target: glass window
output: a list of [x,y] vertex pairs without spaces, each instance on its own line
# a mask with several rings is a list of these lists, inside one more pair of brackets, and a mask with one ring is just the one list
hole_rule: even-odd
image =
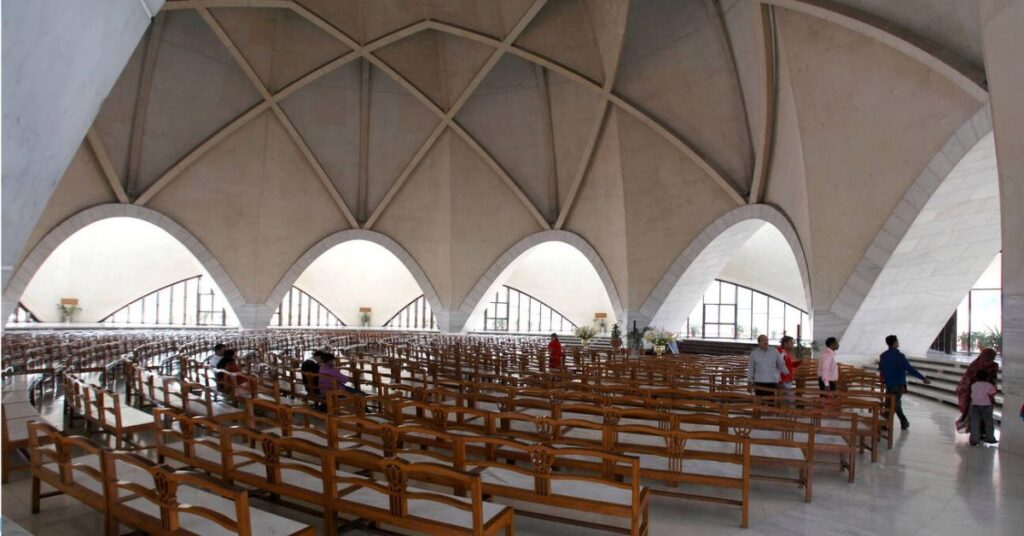
[[737,286],[729,283],[721,282],[720,284],[721,286],[720,303],[725,304],[736,304],[736,292]]

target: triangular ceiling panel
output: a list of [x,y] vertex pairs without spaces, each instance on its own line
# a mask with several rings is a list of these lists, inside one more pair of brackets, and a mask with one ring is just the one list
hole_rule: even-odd
[[131,140],[131,133],[139,91],[140,81],[149,34],[152,30],[152,25],[140,41],[125,67],[101,107],[94,123],[94,127],[122,184],[126,181]]
[[326,172],[351,211],[355,212],[358,200],[359,152],[360,144],[360,108],[361,70],[359,61],[350,62],[309,84],[280,102],[281,106]]
[[166,22],[161,36],[145,120],[145,137],[142,144],[141,167],[136,190],[140,192],[203,141],[259,102],[261,97],[250,81],[204,21],[194,11],[171,11],[166,14]]
[[596,92],[587,89],[575,82],[548,71],[547,78],[551,110],[552,128],[558,183],[558,197],[560,205],[564,204],[580,169],[584,152],[589,141],[596,121],[601,120],[601,112],[604,107],[601,96]]
[[[723,214],[736,207],[735,203],[705,172],[653,130],[627,112],[617,109],[609,120],[616,120],[620,141],[621,167],[624,185],[628,244],[658,244],[658,248],[628,247],[629,268],[629,307],[639,307],[678,255],[705,229]],[[665,218],[667,214],[681,216]]]
[[581,0],[550,0],[518,39],[516,45],[552,60],[569,68],[598,83],[602,82],[604,74],[600,47],[595,37],[595,30],[588,19],[587,12]]
[[424,19],[424,6],[404,0],[298,0],[299,4],[313,12],[358,42],[364,44]]
[[452,294],[457,303],[461,302],[494,260],[520,240],[531,234],[542,230],[536,220],[507,186],[464,140],[453,134],[451,145],[451,191],[454,195],[451,202],[452,217],[451,242],[451,268],[453,279]]
[[594,30],[594,35],[601,56],[603,71],[606,75],[614,71],[614,67],[618,61],[623,39],[625,35],[629,4],[620,0],[583,0],[583,4],[587,17]]
[[[610,116],[596,143],[592,164],[589,168],[565,224],[565,229],[577,233],[596,249],[609,271],[620,297],[626,297],[629,287],[627,253],[628,247],[624,189],[619,134],[615,118]],[[644,239],[640,244],[649,243]]]
[[101,204],[117,202],[95,156],[86,142],[82,142],[53,193],[33,230],[23,254],[28,255],[36,244],[71,214],[76,214],[81,211]]
[[[398,176],[422,145],[440,120],[419,101],[390,77],[373,67],[370,74],[370,113],[367,198],[367,214],[372,213],[394,183]],[[392,128],[399,124],[402,128]]]
[[[267,111],[252,120],[199,159],[153,198],[149,206],[169,217],[194,233],[231,275],[247,303],[262,303],[291,264],[319,239],[347,227],[337,207],[326,193],[315,173],[272,112]],[[217,199],[216,211],[202,200]],[[252,154],[262,154],[264,158],[252,158]]]
[[501,39],[505,33],[517,21],[504,21],[505,12],[499,2],[476,0],[428,0],[430,18]]
[[728,179],[747,187],[753,169],[753,153],[747,126],[743,97],[734,69],[725,67],[731,65],[733,60],[724,46],[720,26],[713,19],[718,15],[709,11],[708,2],[673,2],[664,0],[656,2],[631,2],[623,52],[615,87],[616,92],[649,114],[690,143],[715,165],[723,170]]
[[453,300],[451,296],[451,263],[452,203],[450,157],[449,145],[453,135],[449,130],[441,134],[382,214],[374,229],[392,238],[404,247],[426,273],[444,306],[451,307]]
[[425,94],[432,102],[447,111],[481,68],[493,52],[493,48],[472,41],[432,30],[428,30],[413,35],[379,50],[377,54],[381,59]]
[[534,65],[517,57],[505,55],[486,77],[458,115],[456,119],[510,175],[543,215],[552,220],[557,210],[550,195],[550,184],[555,170],[550,169],[550,149],[545,131],[545,119],[537,72]]
[[301,16],[288,9],[236,8],[213,9],[211,12],[271,92],[276,92],[302,76],[349,51],[342,43]]

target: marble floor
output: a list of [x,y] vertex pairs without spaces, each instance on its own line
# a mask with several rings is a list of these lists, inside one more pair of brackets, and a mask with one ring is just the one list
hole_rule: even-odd
[[[734,534],[747,536],[808,534],[813,535],[971,535],[1024,535],[1024,459],[993,448],[969,446],[966,436],[954,433],[955,408],[908,396],[903,402],[911,423],[911,430],[899,432],[894,449],[882,452],[879,461],[871,465],[868,453],[858,460],[857,481],[850,485],[834,465],[818,465],[815,472],[813,503],[802,503],[803,491],[790,484],[756,481],[752,485],[749,529],[739,529],[739,510],[735,507],[656,496],[650,500],[651,535],[687,535]],[[13,475],[10,483],[2,487],[2,516],[32,533],[42,535],[89,535],[102,533],[102,519],[97,513],[66,497],[44,499],[41,514],[32,515],[29,506],[30,480],[25,472]],[[596,533],[589,529],[518,516],[514,526],[518,535],[548,535],[571,536]],[[320,527],[319,519],[255,499],[253,505]],[[365,534],[360,529],[349,534]]]

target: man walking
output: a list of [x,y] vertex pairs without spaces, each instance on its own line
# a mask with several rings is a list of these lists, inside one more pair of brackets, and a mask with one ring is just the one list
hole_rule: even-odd
[[931,384],[930,380],[911,365],[903,353],[898,350],[900,344],[896,335],[890,335],[885,338],[888,349],[880,355],[879,368],[882,382],[885,386],[886,392],[895,395],[895,412],[901,423],[901,428],[906,431],[909,427],[909,421],[902,410],[902,397],[906,389],[907,379],[907,372],[920,379],[926,384]]
[[758,340],[758,347],[751,352],[748,365],[748,383],[754,385],[754,391],[757,396],[772,396],[776,394],[781,376],[789,372],[783,357],[776,349],[769,346],[767,335],[759,335]]

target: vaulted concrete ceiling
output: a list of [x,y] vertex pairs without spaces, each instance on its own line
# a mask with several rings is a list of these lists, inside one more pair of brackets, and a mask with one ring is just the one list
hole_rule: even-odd
[[[322,238],[345,229],[375,230],[393,238],[423,267],[444,306],[455,309],[496,258],[526,236],[545,230],[567,230],[582,236],[600,254],[628,311],[638,309],[681,251],[720,216],[744,204],[773,203],[791,220],[809,258],[815,307],[827,307],[897,202],[886,198],[846,227],[824,214],[824,199],[861,195],[865,181],[899,197],[956,129],[986,102],[975,9],[960,0],[892,2],[861,0],[181,0],[167,2],[120,77],[30,242],[100,197],[156,209],[188,229],[219,258],[249,304],[263,303],[295,260]],[[87,193],[84,184],[110,186],[104,194]],[[912,125],[922,131],[912,140],[901,135]]]

